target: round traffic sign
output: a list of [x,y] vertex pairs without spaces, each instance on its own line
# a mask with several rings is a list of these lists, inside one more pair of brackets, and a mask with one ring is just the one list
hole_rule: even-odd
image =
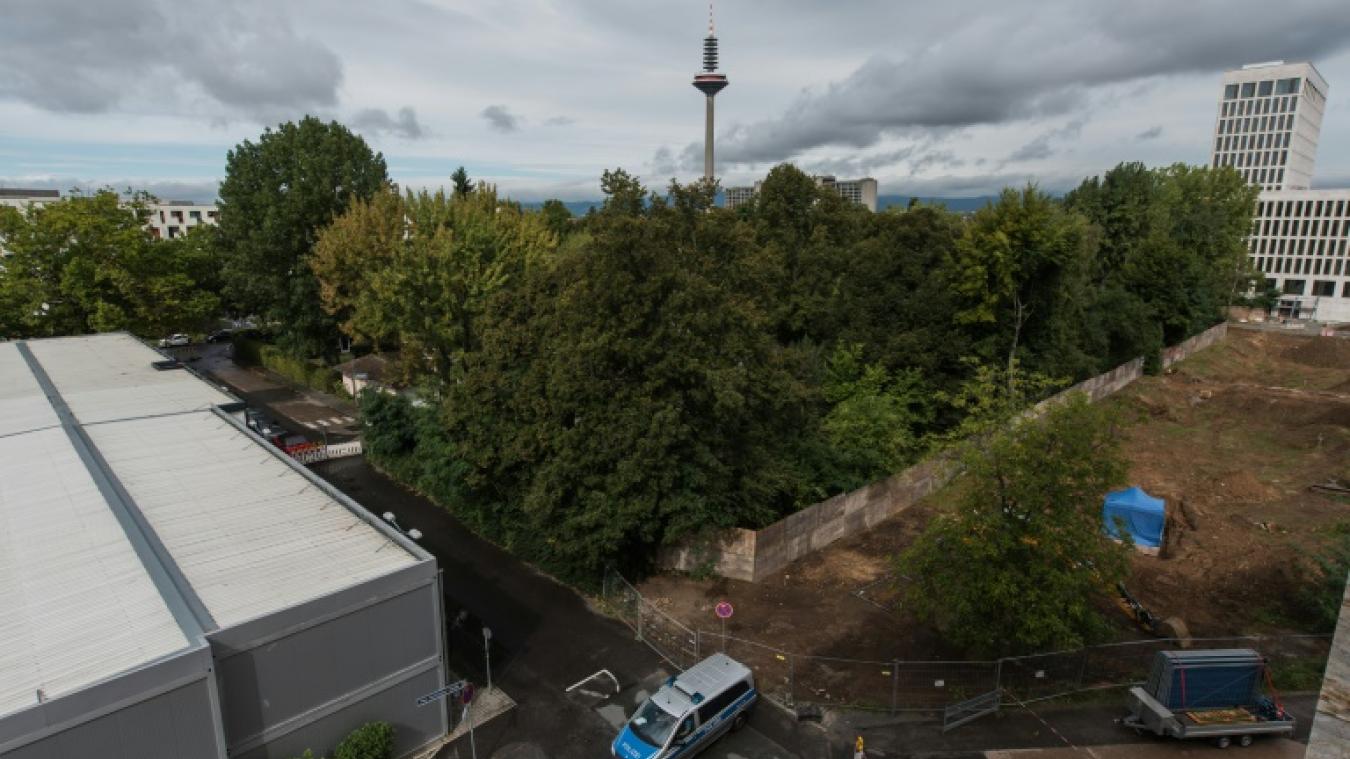
[[714,611],[717,616],[722,619],[727,619],[733,616],[734,609],[731,603],[727,601],[721,601],[716,604]]

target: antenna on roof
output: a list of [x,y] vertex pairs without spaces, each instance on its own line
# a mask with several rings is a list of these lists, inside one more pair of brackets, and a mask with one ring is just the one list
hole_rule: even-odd
[[711,37],[715,36],[713,5],[712,0],[709,1],[709,21],[708,36]]

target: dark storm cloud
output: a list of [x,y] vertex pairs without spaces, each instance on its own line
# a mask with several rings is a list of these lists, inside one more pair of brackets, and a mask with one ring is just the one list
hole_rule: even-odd
[[[774,162],[827,144],[866,149],[883,138],[1066,114],[1083,106],[1090,89],[1163,75],[1217,72],[1255,59],[1319,60],[1350,46],[1350,17],[1343,0],[1325,0],[1244,6],[1240,11],[1223,0],[1145,0],[1128,4],[1063,1],[1032,6],[1000,4],[971,9],[965,18],[907,48],[901,55],[874,55],[846,78],[801,93],[780,117],[730,129],[719,142],[720,157],[734,164]],[[1026,146],[1028,156],[1050,150],[1047,144]]]
[[296,32],[284,15],[264,3],[213,3],[190,1],[132,0],[116,3],[81,0],[12,0],[4,5],[0,34],[0,98],[13,98],[52,112],[99,113],[127,103],[138,109],[154,110],[194,89],[227,108],[229,115],[265,120],[334,105],[342,78],[341,62],[329,48]]
[[404,107],[398,110],[396,118],[383,109],[363,109],[352,116],[350,120],[351,125],[358,130],[374,135],[389,134],[407,139],[418,139],[424,136],[424,129],[418,121],[414,108]]
[[479,115],[487,121],[493,130],[505,133],[517,132],[520,127],[521,118],[513,113],[504,105],[489,105]]
[[1146,141],[1156,139],[1162,135],[1163,129],[1161,125],[1156,125],[1139,133],[1135,136],[1136,141]]

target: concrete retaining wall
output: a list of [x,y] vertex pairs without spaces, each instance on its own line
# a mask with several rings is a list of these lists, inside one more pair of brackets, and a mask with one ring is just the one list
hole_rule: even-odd
[[[958,466],[946,455],[938,455],[888,478],[809,506],[757,531],[737,528],[661,550],[657,564],[663,569],[681,571],[710,571],[723,577],[754,582],[763,579],[800,558],[845,537],[860,533],[899,513],[946,485],[958,472]],[[1094,402],[1118,392],[1143,375],[1144,358],[1137,358],[1110,371],[1077,384],[1037,405],[1037,410],[1082,391]],[[1163,351],[1163,367],[1169,366],[1225,338],[1228,324],[1223,323]]]

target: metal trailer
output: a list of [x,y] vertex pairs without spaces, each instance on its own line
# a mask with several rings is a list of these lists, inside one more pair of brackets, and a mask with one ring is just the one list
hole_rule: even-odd
[[1296,721],[1261,691],[1268,678],[1266,660],[1253,650],[1231,650],[1158,652],[1147,684],[1130,688],[1128,698],[1130,713],[1122,723],[1138,732],[1148,731],[1157,735],[1179,739],[1211,739],[1222,749],[1235,742],[1242,746],[1250,745],[1256,735],[1293,733]]

